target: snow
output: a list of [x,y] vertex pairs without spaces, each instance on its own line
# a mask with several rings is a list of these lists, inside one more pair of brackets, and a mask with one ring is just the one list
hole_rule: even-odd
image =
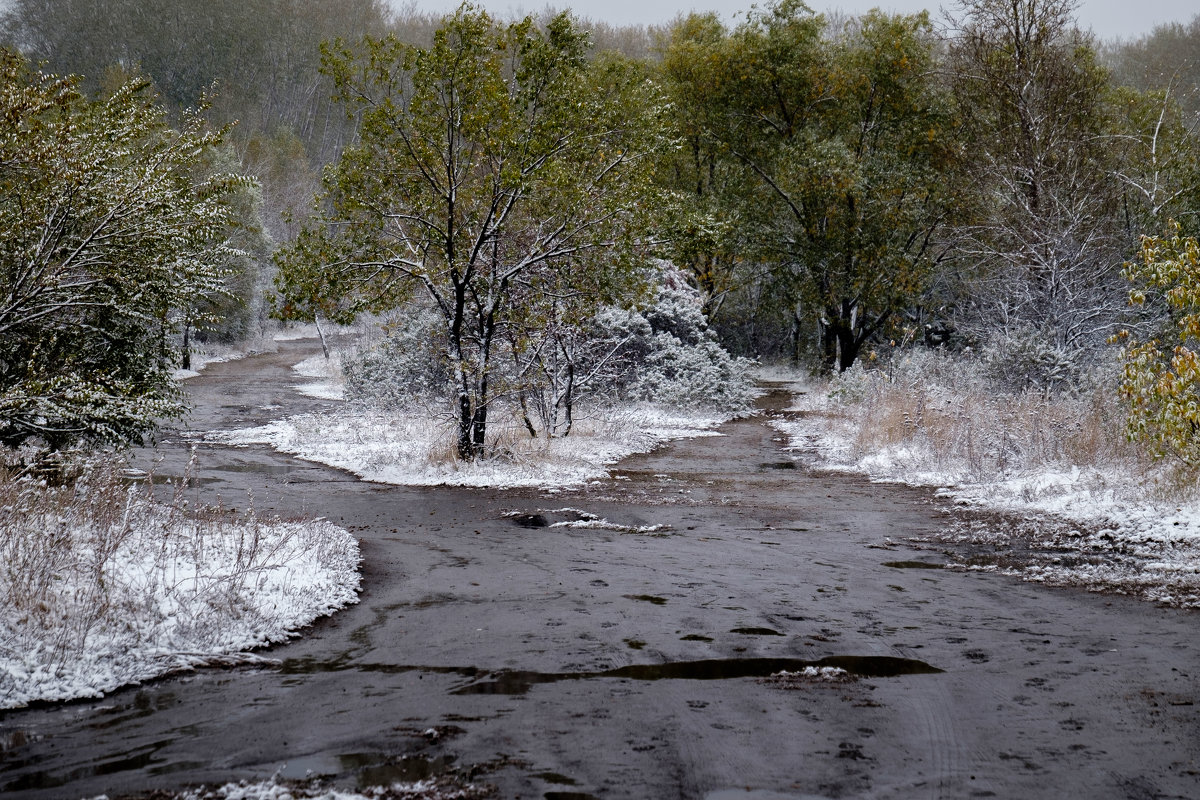
[[[314,323],[291,323],[273,335],[273,341],[278,342],[320,338],[320,332]],[[356,333],[356,329],[351,326],[332,325],[325,323],[322,327],[326,338]]]
[[[318,617],[357,601],[359,552],[355,538],[326,521],[293,522],[211,518],[201,522],[133,495],[132,490],[123,516],[114,527],[81,525],[65,519],[25,519],[22,524],[6,525],[1,544],[7,563],[22,563],[24,575],[0,580],[0,592],[8,596],[0,607],[0,708],[21,707],[29,703],[98,696],[124,685],[209,664],[257,664],[265,660],[243,651],[286,639]],[[32,585],[39,574],[53,579],[49,590]]]
[[445,485],[507,488],[526,487],[557,489],[576,486],[607,475],[607,467],[632,454],[649,451],[672,439],[721,435],[713,429],[730,417],[716,412],[683,412],[644,404],[610,409],[601,417],[579,420],[568,438],[532,439],[514,427],[504,431],[498,423],[490,428],[507,442],[492,458],[463,463],[452,456],[455,427],[453,420],[431,417],[427,411],[395,412],[348,404],[328,412],[293,416],[261,427],[208,434],[210,440],[239,445],[265,444],[302,458],[346,470],[370,481],[401,485]]
[[293,366],[292,370],[302,377],[321,379],[314,383],[301,384],[295,388],[301,394],[318,399],[331,400],[340,400],[344,399],[345,389],[340,357],[325,358],[324,355],[317,355],[306,359]]
[[854,678],[844,668],[833,667],[807,666],[795,671],[782,670],[772,674],[770,678],[783,679],[803,679],[816,681],[847,682]]
[[206,352],[196,351],[192,353],[190,361],[192,369],[178,369],[174,371],[173,377],[180,381],[198,377],[205,367],[212,363],[221,363],[246,357],[247,353],[231,349],[225,349],[219,352]]
[[[202,787],[172,795],[159,792],[154,795],[175,800],[475,800],[492,795],[490,789],[470,784],[463,786],[450,782],[431,779],[407,783],[399,782],[386,786],[369,787],[360,792],[323,787],[317,781],[307,785],[291,782],[281,783],[272,778],[268,781],[229,783],[213,789]],[[90,800],[109,800],[105,794]]]
[[[875,481],[930,487],[973,520],[955,522],[938,541],[1006,544],[1017,538],[1032,547],[1031,563],[1020,566],[972,565],[967,568],[1005,572],[1030,581],[1136,595],[1170,606],[1200,607],[1200,500],[1193,492],[1173,493],[1168,465],[1151,466],[1112,459],[1089,464],[1064,462],[1018,463],[998,472],[981,472],[976,465],[938,453],[914,436],[865,448],[857,441],[865,421],[865,408],[840,401],[827,390],[815,389],[797,398],[786,419],[772,420],[772,426],[786,435],[789,447],[817,469],[862,474]],[[993,424],[988,420],[973,420],[978,428]]]

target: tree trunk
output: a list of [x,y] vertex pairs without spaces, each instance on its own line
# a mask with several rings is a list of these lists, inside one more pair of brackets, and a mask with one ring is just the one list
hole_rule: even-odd
[[823,371],[830,375],[839,367],[837,322],[829,321],[824,321],[821,325],[820,337],[821,341],[821,358]]
[[528,408],[526,393],[523,389],[518,395],[519,404],[521,409],[523,422],[531,438],[537,439],[537,431],[530,418]]
[[565,417],[565,428],[562,437],[566,438],[570,434],[573,423],[573,401],[574,379],[574,363],[569,363],[567,369],[567,383],[564,397]]
[[851,327],[843,326],[839,331],[838,336],[839,358],[839,372],[843,372],[851,367],[857,358],[861,348],[861,343]]
[[480,388],[471,423],[473,451],[474,456],[478,456],[484,452],[486,437],[487,414],[488,410],[487,404],[488,382],[486,372],[479,381]]
[[800,312],[798,308],[794,308],[792,312],[792,317],[790,331],[790,361],[793,367],[798,367],[800,363],[801,341],[803,327]]
[[457,451],[460,458],[467,461],[472,460],[475,454],[471,438],[472,424],[472,413],[469,393],[461,390],[459,398],[459,426],[457,445]]
[[320,340],[324,356],[327,361],[330,357],[330,351],[325,334],[321,326],[319,314],[314,314],[314,321]]
[[191,370],[190,335],[190,321],[185,321],[183,329],[183,340],[182,351],[181,368],[187,370]]

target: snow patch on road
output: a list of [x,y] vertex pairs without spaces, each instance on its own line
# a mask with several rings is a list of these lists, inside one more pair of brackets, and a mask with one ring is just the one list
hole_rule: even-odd
[[322,353],[308,358],[294,365],[291,369],[302,377],[321,379],[313,383],[302,384],[296,387],[299,393],[309,397],[326,400],[344,400],[345,388],[340,356],[333,356],[326,358]]
[[578,421],[569,438],[532,439],[518,430],[503,431],[498,424],[492,427],[506,444],[495,448],[493,457],[465,463],[452,457],[455,423],[416,411],[405,413],[348,405],[327,413],[298,415],[255,428],[208,434],[212,440],[239,445],[265,444],[299,457],[352,472],[369,481],[401,485],[446,485],[507,488],[528,487],[549,489],[576,486],[607,475],[607,467],[634,453],[647,452],[673,439],[721,435],[713,429],[732,417],[726,414],[673,411],[650,405],[627,406],[606,411],[604,415]]
[[[446,780],[431,779],[413,782],[399,782],[386,786],[369,787],[357,792],[324,787],[318,781],[306,785],[293,782],[280,783],[273,779],[266,781],[229,783],[213,789],[202,787],[173,794],[158,793],[154,795],[173,800],[481,800],[494,794],[492,786],[462,785]],[[109,800],[105,794],[90,800]]]

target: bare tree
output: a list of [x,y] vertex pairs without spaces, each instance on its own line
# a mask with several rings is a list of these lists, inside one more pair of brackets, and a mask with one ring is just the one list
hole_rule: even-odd
[[949,50],[951,80],[963,109],[974,182],[981,192],[978,216],[964,228],[960,252],[973,267],[967,277],[967,321],[979,331],[1006,336],[1031,332],[1051,347],[1076,354],[1098,346],[1114,329],[1125,306],[1125,289],[1119,273],[1127,243],[1120,220],[1121,183],[1112,172],[1109,157],[1112,147],[1106,102],[1108,75],[1097,62],[1092,37],[1074,24],[1075,0],[963,0],[961,17],[950,19],[957,31]]

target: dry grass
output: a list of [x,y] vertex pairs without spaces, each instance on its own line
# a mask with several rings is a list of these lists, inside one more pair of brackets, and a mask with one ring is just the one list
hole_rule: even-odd
[[853,369],[835,379],[829,387],[827,410],[837,410],[824,424],[845,443],[841,458],[856,461],[887,454],[914,472],[938,473],[957,483],[998,483],[1017,475],[1075,469],[1123,477],[1140,499],[1180,502],[1195,498],[1195,476],[1180,466],[1156,460],[1125,436],[1125,418],[1114,388],[1102,381],[1075,394],[1027,390],[1014,393],[997,389],[987,379],[979,364],[966,357],[918,350],[898,356],[882,369]]
[[[80,477],[59,486],[20,470],[0,468],[0,707],[25,704],[31,700],[94,695],[125,683],[181,668],[286,636],[289,630],[328,610],[329,597],[340,597],[339,605],[352,599],[356,585],[357,545],[334,526],[259,519],[251,512],[234,517],[218,509],[191,509],[184,482],[177,483],[168,502],[154,501],[150,479],[132,481],[118,457],[98,457],[75,463]],[[332,565],[333,580],[319,565]]]

